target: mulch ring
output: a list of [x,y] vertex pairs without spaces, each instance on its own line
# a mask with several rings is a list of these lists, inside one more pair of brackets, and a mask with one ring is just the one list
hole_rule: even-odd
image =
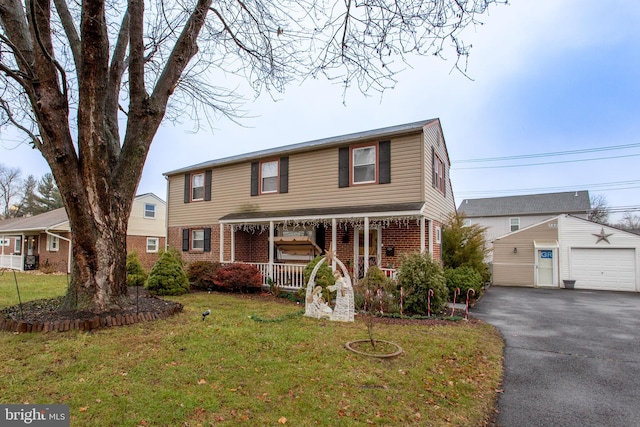
[[87,311],[64,311],[58,309],[62,302],[64,297],[44,300],[36,300],[5,308],[0,311],[0,331],[17,332],[43,332],[77,330],[87,331],[104,327],[120,326],[166,318],[182,311],[183,307],[180,303],[151,296],[144,289],[132,287],[129,290],[130,305],[119,309],[98,313]]

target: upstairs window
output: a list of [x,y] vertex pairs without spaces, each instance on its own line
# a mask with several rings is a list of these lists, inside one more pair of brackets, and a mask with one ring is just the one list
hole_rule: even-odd
[[155,219],[155,213],[156,205],[155,204],[145,203],[144,206],[144,218],[151,219]]
[[192,175],[191,180],[191,201],[197,201],[204,200],[204,180],[205,176],[204,173],[201,173]]
[[372,146],[354,148],[352,151],[352,160],[353,168],[352,175],[354,184],[376,183],[376,145]]
[[520,228],[520,218],[514,217],[515,218],[510,218],[510,230],[511,232],[518,231]]
[[273,193],[278,192],[278,175],[279,163],[276,159],[276,161],[272,161],[266,162],[261,163],[261,193]]
[[438,189],[440,192],[445,193],[445,169],[444,162],[436,155],[433,156],[434,163],[433,165],[434,187]]

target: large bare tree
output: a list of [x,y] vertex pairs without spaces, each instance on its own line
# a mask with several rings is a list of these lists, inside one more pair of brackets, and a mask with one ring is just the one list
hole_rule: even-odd
[[356,85],[362,92],[383,91],[392,86],[408,54],[452,56],[463,69],[468,51],[459,34],[492,4],[505,0],[299,0],[244,0],[122,1],[0,0],[0,124],[13,126],[23,132],[48,163],[62,195],[73,232],[73,271],[67,299],[74,307],[99,311],[126,303],[125,264],[127,221],[149,148],[162,120],[179,118],[182,113],[191,118],[211,118],[211,111],[234,117],[238,100],[225,84],[229,75],[241,76],[258,94],[264,91],[281,91],[290,81],[323,75],[348,87]]

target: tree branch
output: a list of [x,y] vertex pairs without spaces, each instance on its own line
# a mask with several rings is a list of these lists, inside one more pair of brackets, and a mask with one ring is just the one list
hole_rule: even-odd
[[81,59],[82,59],[81,41],[72,16],[68,8],[66,1],[62,0],[54,0],[54,3],[67,37],[67,40],[72,52],[76,70],[80,71],[82,67]]

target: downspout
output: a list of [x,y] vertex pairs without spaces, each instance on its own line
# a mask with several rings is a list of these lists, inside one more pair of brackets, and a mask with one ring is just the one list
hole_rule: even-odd
[[66,241],[69,242],[68,259],[67,273],[69,274],[71,271],[71,261],[72,257],[71,256],[72,252],[71,239],[58,235],[49,231],[49,228],[48,228],[44,230],[46,234]]
[[168,239],[169,233],[168,229],[169,221],[169,180],[168,176],[165,175],[166,185],[166,203],[165,224],[165,243],[164,248],[166,252],[168,249]]

